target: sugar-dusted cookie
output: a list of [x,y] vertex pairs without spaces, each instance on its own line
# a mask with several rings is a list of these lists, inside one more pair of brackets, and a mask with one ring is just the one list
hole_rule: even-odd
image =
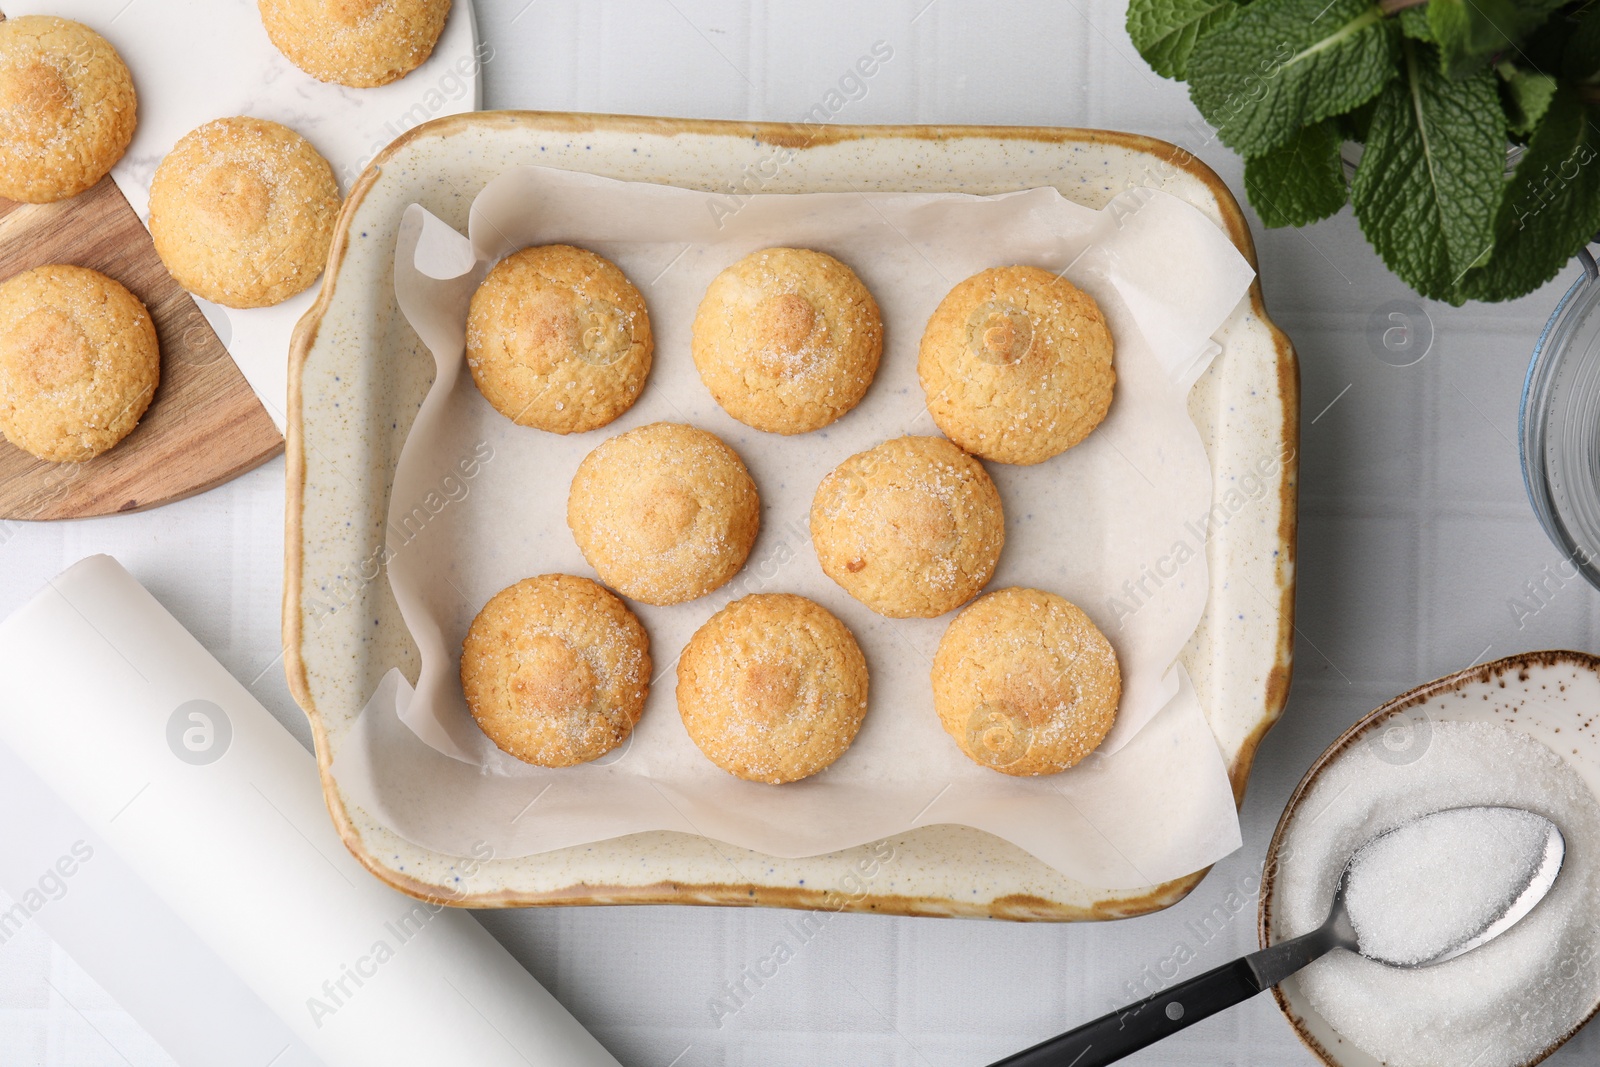
[[561,768],[595,759],[623,742],[640,718],[648,692],[652,668],[647,634],[631,610],[617,597],[589,578],[549,574],[522,580],[494,595],[473,620],[463,645],[460,674],[468,706],[481,729],[498,747],[526,763]]
[[157,253],[173,277],[190,292],[228,307],[249,308],[277,304],[309,287],[322,272],[342,202],[330,166],[304,138],[283,125],[255,118],[235,117],[211,121],[183,136],[159,165],[151,186],[149,223]]
[[892,618],[937,616],[960,606],[976,594],[991,578],[1004,543],[1004,519],[998,491],[981,463],[942,437],[904,437],[891,440],[847,459],[821,481],[809,515],[813,543],[824,572],[857,599],[878,613]]
[[80,23],[50,16],[26,15],[0,21],[0,197],[31,203],[49,203],[81,193],[99,181],[123,155],[136,126],[136,96],[129,70],[113,47],[97,33]]
[[739,572],[752,548],[759,527],[760,503],[755,485],[739,456],[713,434],[688,425],[655,422],[607,440],[582,460],[571,485],[566,519],[580,550],[605,583],[629,597],[655,606],[692,600],[719,587]]
[[116,281],[96,271],[76,266],[54,265],[31,269],[0,283],[0,430],[10,442],[44,461],[84,461],[109,449],[131,432],[151,401],[161,375],[157,334],[144,304]]
[[962,611],[949,626],[935,654],[932,677],[935,707],[942,724],[964,753],[979,764],[1015,776],[1052,774],[1075,765],[1099,745],[1114,723],[1122,690],[1117,656],[1106,637],[1080,609],[1060,596],[1032,589],[1008,588],[984,596]]
[[1107,414],[1116,380],[1111,333],[1094,299],[1055,273],[1032,267],[1017,266],[988,269],[956,285],[932,314],[921,341],[918,370],[934,423],[957,444],[983,458],[1010,464],[1034,464],[1054,456],[1082,440]]
[[805,433],[832,423],[859,403],[876,373],[883,346],[883,330],[878,305],[851,268],[822,252],[778,247],[752,253],[721,272],[710,284],[693,323],[692,354],[701,378],[717,402],[736,419],[757,429],[783,434]]
[[450,0],[258,0],[261,18],[271,42],[295,65],[318,80],[359,88],[381,86],[402,77],[423,63],[433,51],[451,8]]
[[865,658],[849,629],[829,611],[807,598],[790,594],[755,594],[726,605],[698,630],[682,652],[677,669],[676,699],[687,733],[708,759],[729,773],[747,780],[777,785],[816,774],[838,759],[853,742],[867,710],[868,676]]
[[467,364],[479,389],[497,411],[521,425],[563,434],[584,432],[605,426],[630,408],[642,391],[652,362],[653,340],[648,312],[641,294],[613,263],[587,250],[564,244],[526,248],[500,261],[485,278],[471,299],[467,327]]

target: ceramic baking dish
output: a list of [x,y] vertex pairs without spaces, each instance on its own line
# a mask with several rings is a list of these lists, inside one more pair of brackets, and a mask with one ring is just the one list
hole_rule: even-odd
[[[417,847],[388,830],[343,794],[328,768],[383,673],[396,663],[415,681],[417,656],[385,580],[372,563],[382,545],[391,476],[412,418],[431,381],[434,361],[397,310],[391,279],[393,246],[402,211],[414,201],[462,231],[475,193],[509,167],[530,163],[727,193],[877,190],[995,193],[1048,185],[1093,208],[1132,186],[1148,186],[1179,196],[1213,218],[1254,265],[1254,247],[1240,207],[1215,174],[1175,145],[1131,134],[1059,128],[814,126],[528,112],[488,112],[440,119],[411,130],[379,155],[355,184],[342,214],[319,299],[297,328],[291,351],[284,632],[289,685],[311,721],[327,803],[346,845],[378,877],[410,895],[476,907],[644,903],[738,904],[1057,921],[1127,917],[1170,906],[1197,885],[1205,872],[1137,890],[1110,890],[1070,880],[1010,844],[964,826],[925,826],[895,839],[892,864],[870,845],[806,859],[777,859],[682,833],[652,832],[527,857],[464,861]],[[1223,350],[1191,393],[1190,412],[1210,454],[1217,500],[1243,485],[1256,487],[1206,539],[1211,587],[1205,616],[1182,655],[1228,764],[1236,798],[1242,798],[1257,744],[1282,712],[1290,680],[1298,455],[1298,367],[1290,341],[1267,319],[1259,285],[1217,336]]]

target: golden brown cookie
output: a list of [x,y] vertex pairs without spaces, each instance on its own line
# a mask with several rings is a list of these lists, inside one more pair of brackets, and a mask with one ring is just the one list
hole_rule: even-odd
[[965,754],[977,763],[1014,776],[1052,774],[1075,765],[1098,746],[1112,727],[1121,695],[1121,678],[1116,654],[1105,636],[1081,610],[1060,596],[1032,589],[1008,588],[985,595],[959,614],[949,627],[935,654],[932,673],[935,706],[943,725]]
[[1014,464],[1035,464],[1063,452],[1086,437],[1103,419],[1111,403],[1115,381],[1112,336],[1094,299],[1056,274],[1033,267],[1017,266],[988,269],[956,285],[935,310],[921,340],[918,370],[933,420],[946,435],[970,452],[993,461]]
[[318,80],[360,88],[380,86],[402,77],[426,61],[436,45],[451,7],[450,0],[258,0],[261,17],[270,40],[292,63]]
[[467,327],[467,364],[479,389],[497,411],[521,425],[563,434],[584,432],[605,426],[630,408],[642,391],[652,362],[653,340],[649,317],[642,295],[613,263],[587,250],[562,244],[526,248],[500,261],[485,278],[471,299]]
[[834,422],[860,401],[876,374],[884,342],[881,316],[872,295],[848,266],[821,252],[779,247],[754,252],[721,272],[711,283],[694,319],[691,352],[702,380],[718,403],[734,418],[759,430],[784,434],[806,433]]
[[739,778],[776,785],[817,774],[838,759],[853,742],[867,710],[868,676],[865,658],[849,629],[830,612],[807,598],[790,594],[755,594],[726,605],[698,630],[683,651],[678,663],[676,698],[683,723],[692,740],[713,763]]
[[330,166],[303,137],[279,123],[237,116],[211,121],[183,136],[157,168],[151,187],[149,224],[157,253],[173,277],[188,291],[228,307],[245,308],[275,305],[309,287],[323,270],[342,201]]
[[107,451],[131,432],[149,404],[159,381],[160,364],[156,330],[144,304],[118,282],[96,271],[75,266],[53,265],[30,269],[0,284],[0,430],[11,443],[47,461],[82,461]]
[[656,606],[692,600],[721,586],[739,571],[751,550],[759,527],[760,505],[756,488],[739,456],[715,435],[688,425],[654,422],[605,441],[583,460],[571,481],[566,520],[583,555],[605,583],[631,598]]
[[1004,521],[999,493],[981,463],[942,437],[904,437],[889,441],[847,459],[821,481],[809,515],[813,543],[823,571],[859,601],[880,614],[893,618],[938,616],[967,602],[991,579],[1005,540]]
[[460,672],[467,703],[480,728],[501,749],[526,763],[561,768],[593,760],[625,741],[640,718],[649,689],[652,668],[647,634],[633,612],[617,597],[590,579],[560,574],[549,574],[522,580],[494,595],[472,622],[463,644]]
[[130,73],[115,49],[101,36],[80,23],[50,16],[28,15],[0,21],[0,197],[31,203],[50,203],[85,191],[101,179],[123,155],[136,126],[136,97]]

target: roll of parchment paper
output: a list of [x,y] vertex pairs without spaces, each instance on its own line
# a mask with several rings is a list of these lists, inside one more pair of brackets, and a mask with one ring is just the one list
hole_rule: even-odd
[[74,565],[0,625],[0,738],[328,1067],[469,1064],[480,1067],[616,1067],[616,1061],[469,914],[407,898],[376,880],[344,849],[324,806],[315,760],[134,578],[109,556],[94,556]]

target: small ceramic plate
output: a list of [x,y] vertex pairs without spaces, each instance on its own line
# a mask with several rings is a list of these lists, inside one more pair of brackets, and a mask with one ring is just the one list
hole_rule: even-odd
[[[662,903],[740,904],[1047,920],[1108,919],[1154,911],[1180,900],[1206,872],[1135,890],[1115,890],[1074,882],[1008,843],[969,828],[931,825],[895,839],[894,864],[879,864],[874,845],[798,860],[776,859],[681,833],[653,832],[531,856],[468,861],[423,850],[393,834],[345,796],[327,770],[384,671],[397,664],[414,681],[418,658],[380,567],[390,484],[398,453],[432,377],[434,362],[397,310],[390,274],[400,213],[413,202],[464,231],[469,204],[483,185],[509,168],[530,163],[729,194],[865,190],[996,193],[1053,185],[1069,198],[1097,209],[1129,187],[1158,188],[1188,201],[1215,221],[1254,265],[1254,248],[1241,210],[1222,182],[1187,151],[1131,134],[1055,128],[814,126],[502,111],[439,119],[402,135],[358,179],[345,206],[319,301],[301,322],[291,350],[285,598],[285,662],[291,688],[312,722],[327,803],[349,849],[381,879],[414,896],[479,907],[543,904]],[[1217,336],[1223,350],[1190,394],[1190,413],[1209,452],[1218,507],[1204,541],[1212,581],[1206,613],[1182,655],[1241,798],[1257,745],[1282,710],[1290,675],[1298,453],[1298,368],[1290,342],[1266,319],[1259,284]]]
[[[1356,746],[1371,743],[1401,753],[1410,746],[1424,746],[1433,722],[1493,722],[1532,736],[1565,759],[1600,797],[1600,726],[1593,711],[1600,705],[1600,658],[1579,652],[1551,651],[1509,657],[1443,677],[1397,697],[1360,720],[1321,755],[1293,792],[1272,838],[1262,880],[1259,932],[1263,948],[1276,938],[1272,915],[1276,900],[1275,861],[1285,829],[1301,801],[1328,765]],[[1273,990],[1279,1006],[1303,1043],[1329,1067],[1382,1067],[1378,1060],[1348,1042],[1310,1006],[1293,976]],[[1572,1036],[1569,1032],[1523,1067],[1544,1060]],[[1600,1008],[1597,1003],[1584,1018],[1586,1023]]]

